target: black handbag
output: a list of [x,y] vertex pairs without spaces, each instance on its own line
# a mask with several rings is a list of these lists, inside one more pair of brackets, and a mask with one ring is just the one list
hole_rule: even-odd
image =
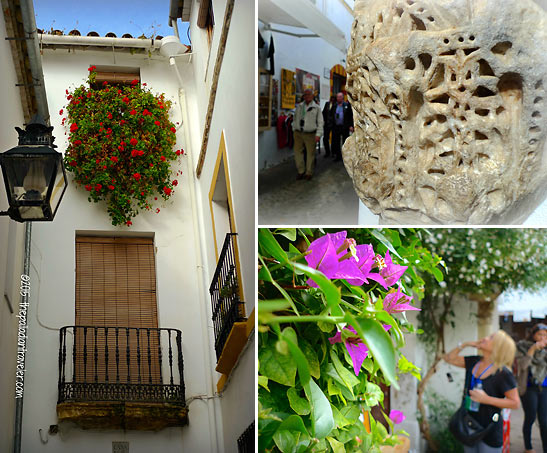
[[464,388],[462,403],[460,407],[451,418],[449,424],[449,429],[456,439],[464,445],[469,446],[474,446],[496,428],[500,416],[498,412],[493,414],[492,421],[485,427],[480,423],[469,413],[465,407],[465,399],[471,378],[471,370],[466,371],[466,380]]

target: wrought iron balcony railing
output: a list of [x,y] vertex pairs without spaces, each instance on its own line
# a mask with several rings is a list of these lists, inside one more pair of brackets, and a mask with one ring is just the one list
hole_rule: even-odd
[[86,326],[65,326],[60,329],[58,403],[67,402],[100,401],[154,402],[185,404],[185,390],[183,374],[182,335],[180,330],[168,328],[149,328]]
[[210,287],[210,292],[212,304],[212,318],[214,327],[216,356],[218,361],[226,341],[235,322],[243,321],[244,303],[240,300],[238,279],[234,246],[235,237],[238,233],[227,233],[219,258],[218,263]]

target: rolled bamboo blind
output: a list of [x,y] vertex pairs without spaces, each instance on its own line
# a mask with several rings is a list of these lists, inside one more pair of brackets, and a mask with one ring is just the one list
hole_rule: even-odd
[[201,0],[198,13],[197,23],[198,27],[203,28],[214,25],[214,22],[212,8],[212,4],[211,0]]
[[[151,238],[129,238],[76,236],[76,325],[83,326],[157,328],[156,278],[153,242]],[[138,338],[135,330],[129,330],[129,341],[125,330],[119,329],[118,342],[120,360],[117,371],[115,360],[115,329],[108,329],[108,368],[109,380],[114,381],[115,374],[120,374],[121,382],[137,382],[139,371],[136,360],[137,346],[142,355],[140,375],[148,382],[151,375],[154,383],[161,382],[158,358],[159,335],[155,332],[151,333],[150,343],[152,367],[148,367],[148,339],[146,331],[141,331]],[[84,374],[84,334],[80,329],[75,336],[77,354],[76,373],[80,382],[85,378],[87,382],[92,382],[95,376],[94,361],[95,340],[99,352],[98,369],[99,381],[104,381],[106,375],[105,346],[106,340],[103,329],[99,329],[95,338],[95,331],[89,328],[86,339],[87,351],[87,366]],[[131,354],[128,372],[126,350],[128,340]],[[127,380],[128,374],[132,377]]]

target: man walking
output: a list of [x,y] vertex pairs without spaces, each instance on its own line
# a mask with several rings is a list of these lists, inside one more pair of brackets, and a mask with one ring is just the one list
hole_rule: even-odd
[[322,113],[324,122],[324,130],[323,141],[325,152],[325,157],[330,156],[330,137],[332,129],[332,123],[331,110],[336,103],[336,96],[330,96],[330,100],[325,103]]
[[344,101],[344,94],[340,91],[336,97],[336,104],[331,109],[331,117],[333,125],[332,138],[332,151],[335,161],[339,161],[342,159],[341,152],[341,148],[343,144],[348,137],[350,131],[353,132],[353,118],[352,109],[349,103]]
[[[294,134],[294,143],[295,161],[298,174],[297,179],[304,179],[311,180],[313,174],[315,155],[315,145],[319,142],[323,132],[323,120],[321,110],[318,104],[313,101],[313,91],[307,88],[304,92],[304,101],[297,105],[293,124]],[[304,156],[304,152],[306,152],[306,162]]]

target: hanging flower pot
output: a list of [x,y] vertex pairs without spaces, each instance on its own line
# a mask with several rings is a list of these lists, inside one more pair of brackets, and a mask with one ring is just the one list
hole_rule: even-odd
[[[69,142],[64,158],[67,171],[73,172],[75,184],[87,190],[89,202],[105,201],[113,225],[132,224],[131,220],[142,210],[152,211],[154,201],[167,200],[173,195],[178,181],[172,178],[171,164],[184,153],[180,150],[174,151],[176,129],[168,116],[171,104],[163,94],[154,94],[137,80],[126,86],[111,86],[105,81],[99,86],[95,85],[96,67],[91,65],[86,85],[81,85],[73,91],[66,90],[67,115],[62,121],[63,126],[66,121],[69,128]],[[58,113],[63,116],[63,109]],[[161,210],[156,208],[156,214]]]

